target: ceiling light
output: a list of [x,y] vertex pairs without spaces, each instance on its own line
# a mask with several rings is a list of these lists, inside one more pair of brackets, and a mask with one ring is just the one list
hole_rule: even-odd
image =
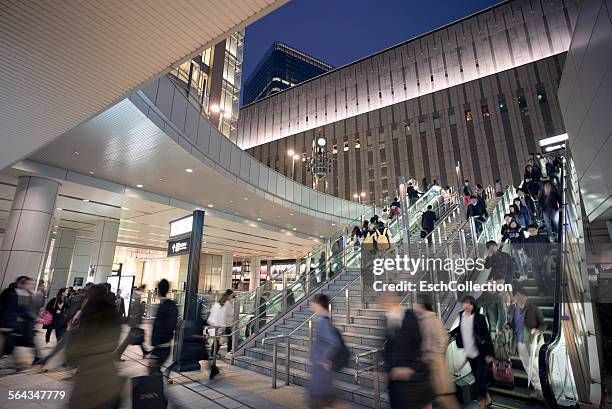
[[208,204],[207,206],[210,208],[214,207],[213,206],[213,204]]
[[294,216],[294,214],[292,213],[288,214],[291,216]]
[[248,197],[245,197],[242,199],[247,200],[248,200]]
[[262,219],[261,218],[257,218],[257,221],[261,221]]
[[122,210],[129,210],[129,208],[125,207],[121,207]]
[[91,200],[87,199],[82,199],[83,202],[88,202]]
[[317,145],[321,147],[324,147],[326,144],[326,139],[322,137],[319,137],[317,140]]
[[188,173],[193,173],[193,169],[189,168],[187,168],[184,170]]
[[88,173],[93,175],[94,173],[94,171],[91,171]]
[[337,224],[333,223],[330,225],[334,226]]
[[164,179],[163,178],[159,178],[159,181],[163,181]]
[[234,201],[233,200],[229,200],[229,203],[234,203]]
[[322,235],[318,236],[321,238],[324,238],[324,236]]
[[291,229],[294,231],[298,230],[294,227],[294,228]]
[[141,184],[137,184],[136,187],[138,188],[142,188],[145,187]]

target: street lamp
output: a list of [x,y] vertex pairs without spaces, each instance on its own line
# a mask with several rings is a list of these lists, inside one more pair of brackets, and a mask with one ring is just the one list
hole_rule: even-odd
[[359,201],[357,202],[361,204],[363,197],[364,199],[366,195],[365,192],[362,192],[359,194],[356,193],[352,196]]

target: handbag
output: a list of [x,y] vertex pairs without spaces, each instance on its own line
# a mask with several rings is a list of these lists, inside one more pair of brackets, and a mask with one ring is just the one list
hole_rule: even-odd
[[505,386],[514,386],[514,377],[512,368],[512,364],[510,361],[506,361],[494,360],[492,366],[492,370],[493,378],[496,382],[501,384]]
[[39,317],[42,322],[43,326],[47,326],[51,325],[53,318],[53,316],[49,311],[45,310],[40,314],[40,317]]
[[506,340],[505,334],[498,334],[495,339],[495,348],[494,353],[497,360],[506,362],[510,361],[510,356]]
[[161,375],[149,375],[149,376],[132,377],[132,409],[166,409],[168,402],[164,394],[163,383],[163,379]]

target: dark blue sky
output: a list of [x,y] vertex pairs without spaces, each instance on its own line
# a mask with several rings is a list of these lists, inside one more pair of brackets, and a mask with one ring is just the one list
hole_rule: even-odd
[[341,66],[466,16],[500,2],[499,0],[305,0],[292,0],[247,27],[245,40],[243,85],[263,55],[273,42],[278,40],[312,55],[336,67]]

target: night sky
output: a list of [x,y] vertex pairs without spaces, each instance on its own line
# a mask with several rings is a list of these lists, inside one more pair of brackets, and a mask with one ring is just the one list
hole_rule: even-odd
[[243,85],[261,58],[274,41],[282,41],[336,67],[341,66],[436,28],[457,20],[500,2],[500,0],[431,0],[427,1],[407,0],[292,0],[247,27],[245,40]]

